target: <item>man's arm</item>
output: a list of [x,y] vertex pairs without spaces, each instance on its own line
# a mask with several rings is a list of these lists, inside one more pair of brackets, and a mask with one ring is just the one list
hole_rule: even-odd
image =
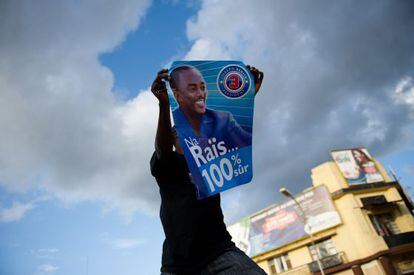
[[168,70],[167,69],[163,69],[158,72],[157,76],[152,85],[151,90],[154,95],[159,101],[159,114],[157,130],[155,142],[155,148],[158,159],[161,159],[169,157],[173,150],[174,138],[171,131],[171,122],[169,106],[169,101],[166,86],[164,80],[169,80],[169,76],[166,74]]
[[255,90],[255,95],[259,92],[260,88],[261,87],[264,76],[263,72],[262,72],[256,68],[252,66],[249,65],[245,66],[249,69],[252,74],[254,78]]

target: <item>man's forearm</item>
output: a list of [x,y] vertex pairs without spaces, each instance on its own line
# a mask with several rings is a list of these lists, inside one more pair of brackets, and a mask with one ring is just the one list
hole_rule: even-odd
[[170,112],[168,103],[160,103],[159,108],[159,115],[158,124],[155,143],[156,154],[159,159],[167,157],[170,155],[173,149],[174,140],[171,130],[171,123]]

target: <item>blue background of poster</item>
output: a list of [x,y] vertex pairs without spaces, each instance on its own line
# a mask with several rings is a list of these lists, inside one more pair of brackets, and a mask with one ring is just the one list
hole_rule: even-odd
[[[251,137],[248,143],[238,148],[236,143],[227,148],[227,152],[223,155],[211,159],[206,163],[198,166],[189,148],[189,144],[195,140],[204,149],[209,143],[214,136],[197,136],[188,123],[184,116],[174,111],[178,108],[178,104],[175,99],[171,87],[167,86],[171,108],[176,127],[177,133],[196,186],[198,199],[207,197],[236,186],[250,182],[252,178],[252,158]],[[175,68],[185,65],[192,66],[199,70],[205,80],[207,93],[206,104],[207,109],[215,111],[224,111],[222,114],[229,112],[237,123],[247,132],[251,135],[253,126],[254,102],[254,97],[255,93],[254,88],[253,76],[241,61],[175,61],[168,67],[170,72]],[[247,92],[243,96],[236,98],[231,98],[227,97],[219,90],[218,83],[218,76],[221,70],[230,65],[234,65],[242,67],[247,74],[246,83]],[[225,133],[217,135],[217,144],[221,138]],[[183,121],[186,121],[186,127],[181,127]],[[229,172],[233,175],[230,180]],[[213,184],[219,182],[220,184]]]

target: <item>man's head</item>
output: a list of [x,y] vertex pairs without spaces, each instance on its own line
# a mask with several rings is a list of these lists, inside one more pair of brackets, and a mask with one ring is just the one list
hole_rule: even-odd
[[206,84],[200,72],[196,68],[189,66],[181,66],[174,69],[170,74],[170,85],[176,99],[181,109],[186,113],[190,115],[200,115],[204,114],[206,109],[205,105],[206,95]]

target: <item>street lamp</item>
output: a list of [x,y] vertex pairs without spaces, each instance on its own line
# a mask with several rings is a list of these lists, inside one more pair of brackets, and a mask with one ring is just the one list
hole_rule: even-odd
[[[283,195],[292,199],[299,208],[301,213],[299,213],[299,215],[302,219],[305,228],[305,226],[308,224],[309,231],[310,241],[311,239],[311,244],[317,249],[315,245],[314,238],[312,231],[311,225],[308,222],[308,217],[302,206],[290,192],[287,188],[283,187],[278,191]],[[321,273],[321,275],[325,275],[322,265],[322,264],[319,258],[318,251],[316,251],[316,260]]]

